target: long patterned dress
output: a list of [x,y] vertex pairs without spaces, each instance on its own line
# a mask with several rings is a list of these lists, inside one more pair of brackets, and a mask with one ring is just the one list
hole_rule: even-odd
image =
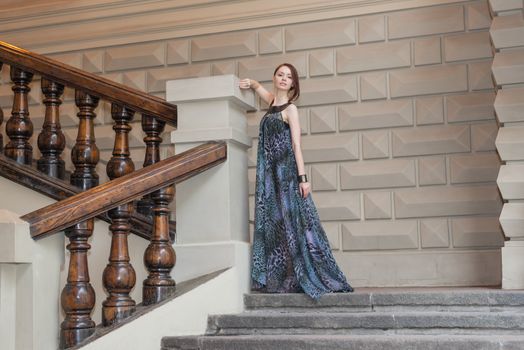
[[315,205],[310,194],[305,199],[300,195],[296,162],[292,146],[290,128],[282,119],[282,112],[289,104],[279,106],[272,106],[261,121],[257,157],[255,205],[255,223],[253,249],[252,280],[252,289],[272,293],[287,293],[304,292],[314,299],[320,298],[323,294],[333,292],[349,292],[353,291],[337,264],[332,254],[327,237],[321,225]]

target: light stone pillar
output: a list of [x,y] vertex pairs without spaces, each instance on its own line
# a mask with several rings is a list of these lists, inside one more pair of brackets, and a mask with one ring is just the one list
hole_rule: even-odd
[[524,197],[524,143],[524,87],[524,32],[523,1],[507,0],[490,0],[490,5],[494,15],[490,29],[490,34],[495,52],[492,71],[497,87],[497,94],[494,105],[498,120],[500,124],[496,140],[496,145],[500,158],[505,164],[501,166],[497,180],[500,192],[505,201],[500,217],[500,222],[507,240],[502,249],[502,288],[507,289],[524,289],[524,205],[522,201]]
[[218,140],[227,142],[227,161],[177,185],[176,191],[177,244],[204,243],[227,241],[249,242],[248,207],[247,151],[251,144],[251,139],[247,134],[247,123],[245,112],[255,108],[255,99],[253,91],[241,91],[238,87],[238,78],[231,75],[174,80],[167,82],[166,95],[168,101],[178,106],[178,129],[172,132],[172,139],[177,154],[209,141]]

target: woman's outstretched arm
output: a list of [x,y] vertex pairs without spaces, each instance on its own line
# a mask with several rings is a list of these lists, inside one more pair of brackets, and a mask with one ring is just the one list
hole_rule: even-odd
[[268,91],[257,81],[252,79],[247,78],[239,81],[239,87],[242,89],[252,89],[268,104],[269,104],[273,101],[274,97],[272,93]]

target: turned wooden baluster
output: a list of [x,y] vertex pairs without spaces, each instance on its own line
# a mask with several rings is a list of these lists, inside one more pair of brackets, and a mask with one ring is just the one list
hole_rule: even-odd
[[61,158],[61,154],[65,147],[65,137],[61,129],[59,117],[59,107],[62,102],[60,98],[64,91],[64,86],[55,82],[42,78],[41,87],[43,93],[45,97],[43,101],[46,106],[45,118],[42,130],[38,137],[38,146],[42,156],[37,163],[38,170],[48,175],[62,179],[65,177],[65,163]]
[[[170,212],[169,205],[174,198],[175,188],[171,185],[154,192],[149,196],[152,203],[153,221],[154,223],[151,241],[144,255],[144,264],[149,272],[148,276],[143,283],[143,304],[146,305],[157,303],[165,299],[174,294],[175,290],[175,282],[171,277],[171,271],[175,265],[176,257],[175,252],[172,246],[169,233],[169,226]],[[144,115],[142,119],[142,126],[147,135],[144,139],[147,146],[146,155],[144,166],[150,165],[160,161],[159,147],[162,140],[160,136],[165,127],[165,122],[158,120],[153,117]]]
[[[136,282],[136,273],[130,262],[128,247],[128,235],[130,231],[130,214],[133,209],[132,202],[111,210],[107,213],[113,221],[109,228],[112,232],[111,250],[108,264],[103,272],[103,283],[109,295],[103,303],[102,319],[104,327],[119,322],[134,312],[136,303],[129,294]],[[114,146],[113,155],[107,166],[107,174],[111,180],[130,173],[134,171],[134,164],[130,156],[128,135],[131,129],[129,123],[133,118],[134,112],[125,107],[112,104],[112,117],[115,122],[113,128],[116,134]]]
[[[0,133],[0,152],[3,152],[3,136],[1,132]],[[3,122],[3,111],[0,107],[0,128]],[[0,71],[1,73],[3,63],[1,61],[0,64]]]
[[33,78],[33,74],[11,66],[10,76],[13,83],[14,99],[12,110],[12,114],[6,124],[6,133],[10,139],[5,147],[4,152],[6,156],[22,164],[26,164],[30,165],[32,161],[32,147],[29,142],[30,139],[33,134],[33,124],[29,117],[28,102],[29,84]]
[[[61,303],[65,313],[65,318],[61,325],[61,348],[68,348],[74,346],[94,333],[95,327],[90,315],[95,303],[95,293],[90,283],[87,256],[90,246],[87,239],[93,234],[94,219],[90,219],[66,229],[66,235],[71,243],[66,247],[70,252],[70,259],[67,283],[61,294]],[[99,178],[95,170],[96,165],[99,159],[99,151],[95,143],[93,119],[97,116],[94,111],[98,104],[98,98],[76,90],[75,102],[79,109],[79,125],[76,143],[72,150],[72,161],[75,166],[75,170],[71,176],[71,184],[81,189],[86,190],[98,185]]]
[[[157,163],[160,159],[160,145],[162,141],[161,135],[165,127],[165,122],[148,115],[142,115],[142,129],[146,135],[143,139],[146,145],[146,151],[143,166],[144,167]],[[150,194],[137,201],[136,208],[139,213],[148,217],[152,218],[153,202]]]

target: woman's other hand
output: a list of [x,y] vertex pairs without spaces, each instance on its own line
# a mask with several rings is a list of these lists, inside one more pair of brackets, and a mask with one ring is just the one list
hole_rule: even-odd
[[310,194],[311,190],[311,186],[309,182],[303,182],[299,184],[300,193],[303,198],[305,198]]
[[245,79],[241,79],[239,82],[239,88],[244,89],[250,89],[251,87],[251,79],[247,78]]

